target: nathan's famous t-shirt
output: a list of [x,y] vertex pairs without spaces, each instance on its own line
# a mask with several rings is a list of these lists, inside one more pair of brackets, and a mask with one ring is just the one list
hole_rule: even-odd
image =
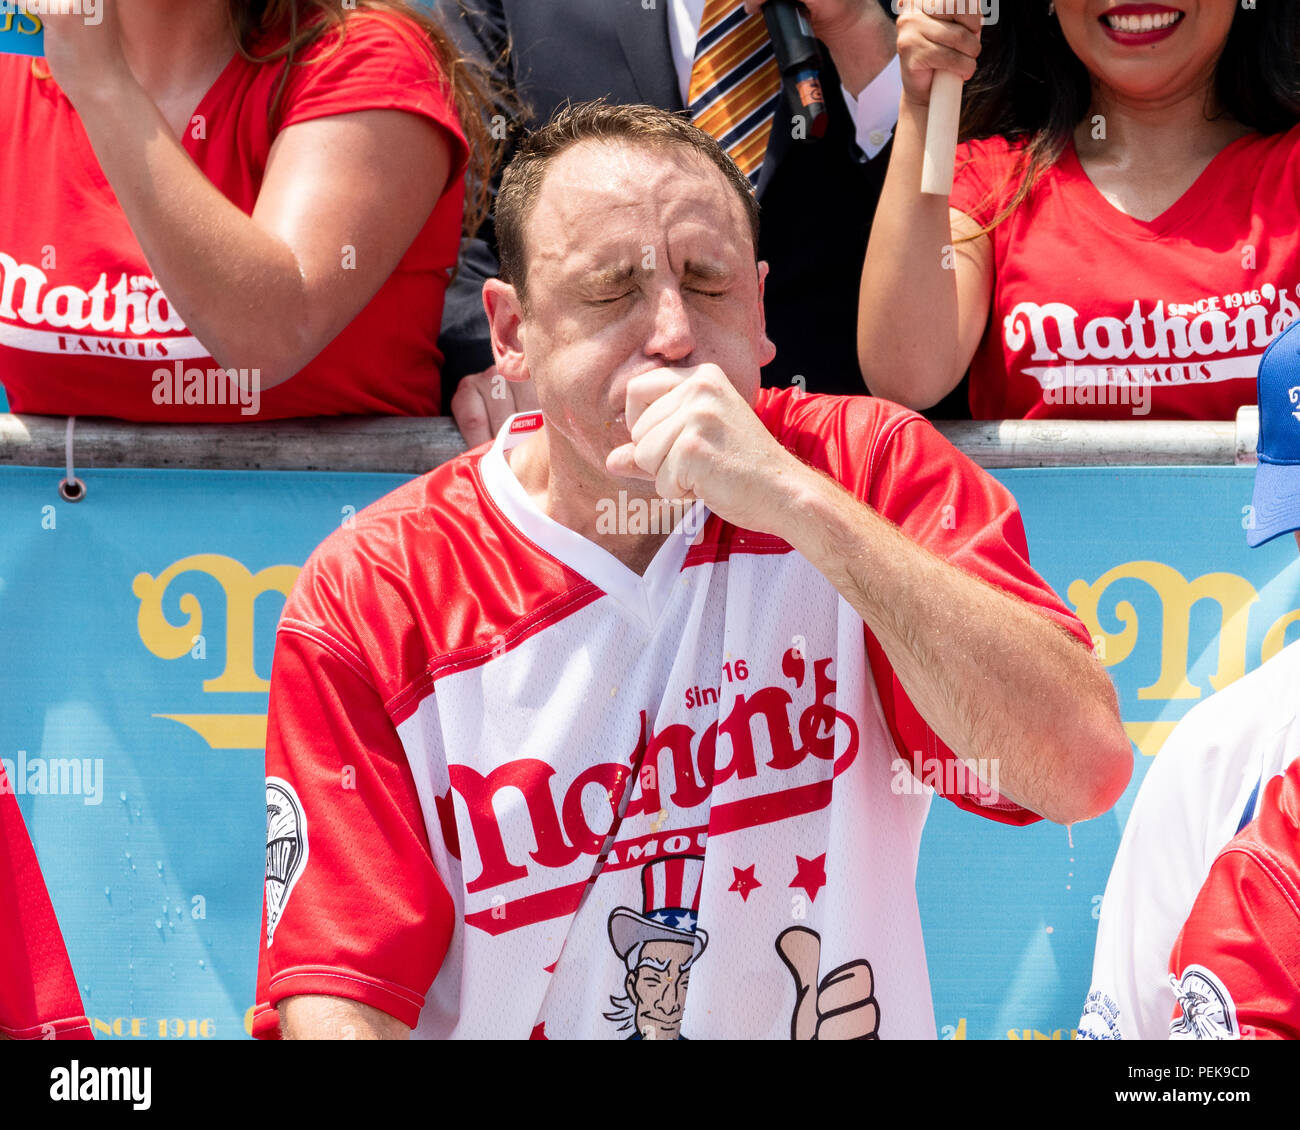
[[[440,410],[438,333],[448,276],[457,258],[464,197],[463,179],[467,150],[449,89],[414,25],[379,17],[353,15],[341,46],[336,33],[327,33],[291,68],[276,124],[267,117],[286,63],[253,63],[236,54],[201,101],[181,144],[205,176],[247,215],[253,212],[276,131],[320,117],[387,108],[417,114],[438,123],[453,149],[453,169],[445,190],[416,239],[373,299],[319,355],[287,382],[262,392],[256,418],[227,381],[207,379],[216,364],[160,288],[101,168],[75,110],[52,79],[38,77],[44,63],[21,57],[0,57],[0,306],[0,383],[6,387],[12,411],[61,415],[102,415],[142,421],[207,422],[340,414],[437,414]],[[268,38],[256,51],[264,53],[278,41]],[[153,378],[161,369],[172,374],[171,382]]]
[[[931,784],[963,808],[1015,825],[1037,818],[999,795],[993,764],[969,773],[912,705],[880,644],[829,581],[781,538],[728,525],[697,502],[682,517],[642,576],[538,509],[515,477],[506,453],[546,423],[532,412],[514,417],[492,445],[467,453],[382,499],[316,551],[299,577],[277,629],[267,734],[267,871],[254,1035],[276,1036],[276,1002],[301,993],[341,996],[387,1011],[425,1038],[932,1038],[936,1030],[914,883]],[[1024,603],[1090,648],[1088,632],[1030,566],[1015,499],[915,414],[876,398],[805,395],[789,389],[761,391],[756,413],[777,439],[934,553]],[[615,504],[632,529],[640,498]]]
[[[1172,207],[1149,223],[1116,210],[1087,178],[1072,142],[1015,213],[991,231],[995,276],[991,317],[970,370],[970,405],[975,418],[1134,418],[1232,419],[1240,406],[1255,403],[1257,364],[1268,343],[1300,313],[1300,132],[1300,125],[1281,135],[1249,135],[1225,147]],[[1020,181],[1012,175],[1024,144],[994,137],[961,145],[951,206],[985,226],[1001,213]]]

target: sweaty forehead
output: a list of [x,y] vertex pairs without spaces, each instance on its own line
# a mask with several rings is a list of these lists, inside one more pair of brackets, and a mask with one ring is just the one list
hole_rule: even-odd
[[596,259],[619,244],[656,245],[669,235],[691,233],[716,241],[719,253],[753,254],[749,221],[733,187],[705,156],[680,147],[605,141],[583,141],[562,152],[549,166],[526,226],[530,265],[544,260]]

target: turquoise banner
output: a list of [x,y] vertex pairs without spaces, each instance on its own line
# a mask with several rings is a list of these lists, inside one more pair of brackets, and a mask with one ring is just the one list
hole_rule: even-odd
[[18,12],[11,0],[0,0],[0,54],[14,54],[38,56],[44,56],[43,30],[40,19],[36,16]]
[[[263,741],[274,632],[285,595],[308,554],[329,532],[405,480],[392,475],[138,471],[83,471],[88,497],[75,505],[59,498],[57,470],[2,469],[0,475],[0,756],[8,762],[98,1038],[219,1039],[245,1036],[254,993],[264,854]],[[1047,824],[1019,830],[986,822],[936,799],[923,842],[919,888],[938,1029],[951,1038],[1070,1038],[1087,989],[1100,898],[1138,782],[1172,726],[1193,704],[1252,669],[1300,633],[1300,565],[1290,537],[1251,552],[1245,545],[1252,475],[1248,469],[1017,470],[998,474],[1021,502],[1035,565],[1092,628],[1098,653],[1115,680],[1138,764],[1133,783],[1114,812],[1070,830]]]

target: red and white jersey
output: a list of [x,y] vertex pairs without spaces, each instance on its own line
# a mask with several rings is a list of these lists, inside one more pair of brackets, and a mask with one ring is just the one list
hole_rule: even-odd
[[1218,856],[1173,949],[1169,968],[1178,1003],[1170,1030],[1171,1038],[1216,1039],[1247,1038],[1300,1039],[1300,761],[1295,761],[1284,775],[1273,778],[1265,789],[1258,818],[1230,842]]
[[[846,1034],[934,1038],[935,1028],[914,883],[919,843],[930,797],[911,772],[944,789],[958,805],[1014,825],[1035,820],[964,769],[919,716],[861,618],[814,567],[779,538],[730,526],[695,503],[641,576],[536,508],[511,471],[506,453],[544,423],[538,413],[517,416],[496,440],[395,491],[331,536],[308,561],[281,618],[273,669],[267,751],[268,863],[255,1035],[276,1035],[275,1002],[296,994],[340,995],[386,1010],[424,1037],[747,1038]],[[1088,632],[1030,567],[1019,513],[1011,494],[942,439],[921,417],[885,401],[763,390],[755,410],[780,442],[949,562],[1028,602],[1090,647]],[[612,499],[621,521],[636,522],[636,505]]]
[[1129,814],[1102,900],[1091,985],[1078,1027],[1081,1039],[1165,1039],[1176,998],[1167,973],[1170,952],[1218,853],[1256,814],[1265,785],[1300,757],[1300,698],[1300,643],[1296,641],[1250,673],[1194,707],[1176,726],[1146,774]]
[[54,910],[10,780],[0,763],[0,1036],[9,1039],[93,1039]]

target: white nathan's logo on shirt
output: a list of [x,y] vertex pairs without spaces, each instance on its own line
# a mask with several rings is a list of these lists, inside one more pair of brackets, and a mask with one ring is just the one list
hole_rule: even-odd
[[1027,360],[1046,364],[1023,366],[1020,371],[1038,381],[1043,390],[1054,391],[1116,387],[1168,387],[1206,384],[1257,377],[1259,359],[1268,344],[1300,315],[1300,307],[1287,290],[1266,282],[1258,290],[1203,298],[1193,302],[1170,303],[1160,300],[1146,313],[1140,300],[1135,300],[1126,318],[1100,316],[1085,320],[1068,302],[1018,302],[1003,319],[1003,339],[1008,350],[1017,354],[1033,347]]
[[1169,979],[1176,995],[1181,1015],[1170,1024],[1170,1039],[1226,1040],[1240,1037],[1233,999],[1221,980],[1209,969],[1193,963],[1186,968],[1180,981],[1171,975]]
[[295,884],[305,868],[308,855],[307,825],[302,805],[293,787],[283,779],[268,776],[266,783],[267,835],[265,885],[268,947],[272,945],[274,933]]
[[80,356],[108,356],[145,360],[202,358],[209,355],[174,310],[154,278],[144,275],[132,276],[122,273],[110,286],[108,273],[102,273],[88,291],[74,285],[51,286],[49,276],[40,267],[20,262],[0,250],[0,346],[40,353]]

